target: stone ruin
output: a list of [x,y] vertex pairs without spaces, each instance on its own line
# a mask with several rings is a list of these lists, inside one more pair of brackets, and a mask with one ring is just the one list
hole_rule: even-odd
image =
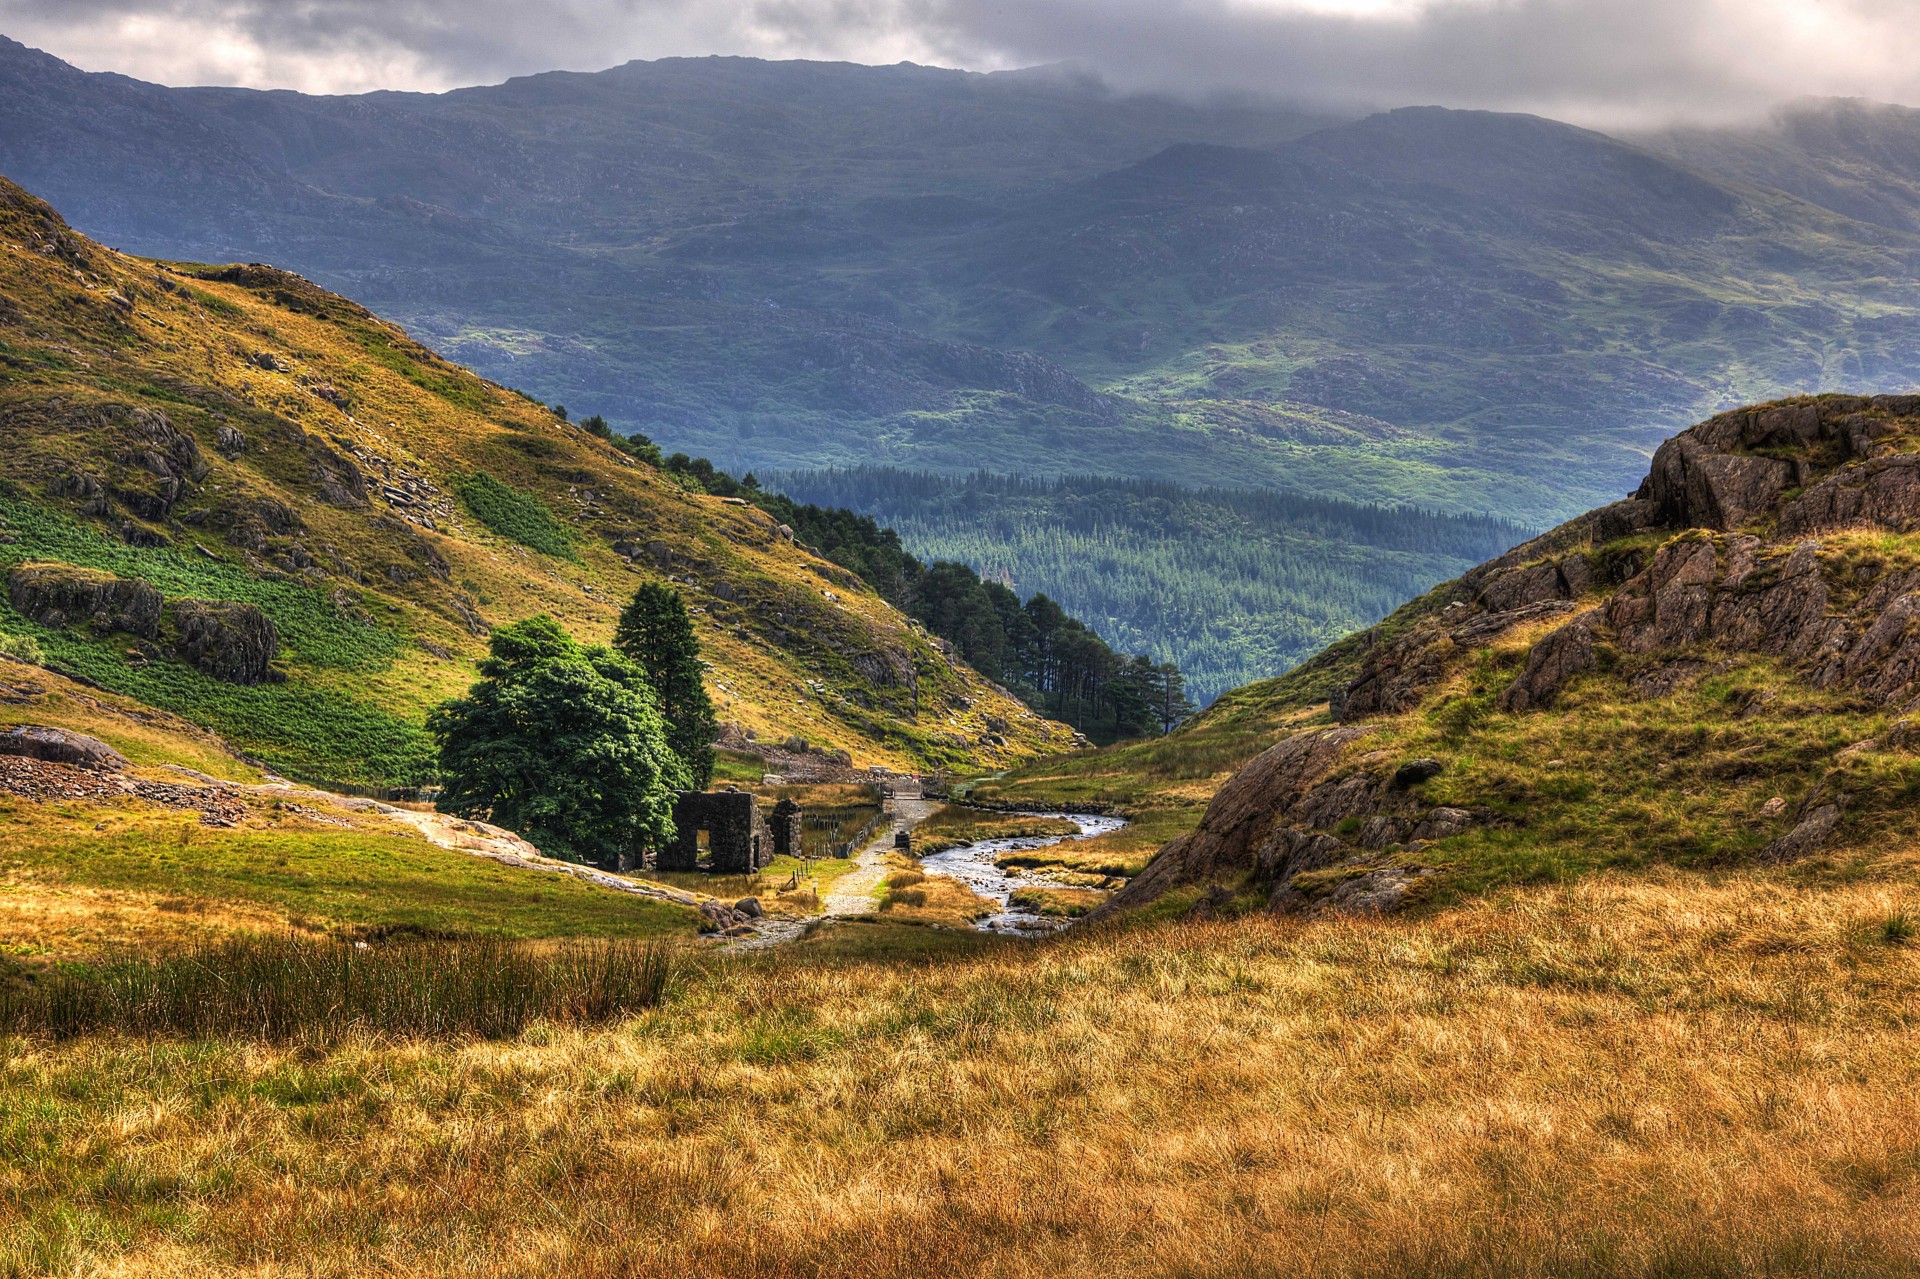
[[802,809],[790,799],[782,799],[773,809],[770,823],[751,794],[735,789],[712,792],[683,792],[676,801],[673,816],[677,837],[658,855],[657,869],[671,871],[701,870],[698,860],[700,831],[708,832],[709,861],[705,869],[717,874],[745,874],[764,868],[777,856],[799,855],[802,845]]

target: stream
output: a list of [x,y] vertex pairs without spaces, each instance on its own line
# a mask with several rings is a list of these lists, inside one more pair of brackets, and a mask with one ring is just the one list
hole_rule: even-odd
[[1047,848],[1063,842],[1086,840],[1125,827],[1124,819],[1107,815],[1033,812],[1019,815],[1066,818],[1079,828],[1075,835],[997,838],[918,857],[926,874],[955,878],[979,895],[999,903],[1001,910],[976,922],[976,927],[984,931],[1034,933],[1056,931],[1073,921],[1008,908],[1012,892],[1024,887],[1055,888],[1062,886],[1043,873],[1020,868],[1001,868],[995,860],[1004,853]]

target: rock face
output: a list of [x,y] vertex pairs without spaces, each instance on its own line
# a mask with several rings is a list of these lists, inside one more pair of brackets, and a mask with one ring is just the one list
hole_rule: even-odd
[[171,602],[167,610],[174,654],[213,677],[233,684],[254,685],[268,681],[272,662],[277,653],[277,633],[271,620],[252,604],[185,599]]
[[101,771],[117,772],[127,768],[129,761],[116,750],[96,738],[61,728],[20,724],[0,732],[0,755],[22,756],[50,763],[64,764]]
[[[1897,549],[1858,548],[1858,534],[1920,531],[1920,396],[1828,397],[1724,413],[1662,444],[1635,496],[1583,516],[1464,575],[1362,639],[1358,667],[1329,700],[1336,727],[1287,738],[1244,766],[1217,794],[1196,832],[1170,844],[1110,905],[1139,905],[1180,883],[1236,881],[1270,893],[1274,908],[1346,911],[1390,910],[1417,899],[1430,872],[1423,849],[1493,820],[1493,809],[1425,806],[1419,787],[1445,767],[1443,759],[1399,760],[1369,746],[1367,721],[1426,707],[1486,649],[1525,643],[1523,666],[1492,702],[1499,715],[1552,714],[1584,684],[1625,662],[1633,668],[1623,687],[1635,698],[1666,697],[1747,654],[1777,659],[1813,690],[1843,690],[1873,705],[1920,704],[1920,564]],[[1795,808],[1776,800],[1760,816],[1781,830],[1759,857],[1785,861],[1817,852],[1846,830],[1846,803],[1821,785]],[[1874,745],[1920,743],[1902,718]]]
[[142,579],[122,579],[113,575],[64,564],[26,564],[15,567],[9,575],[9,601],[18,612],[45,626],[59,628],[84,624],[103,634],[121,632],[151,640],[159,636],[164,599],[160,592]]

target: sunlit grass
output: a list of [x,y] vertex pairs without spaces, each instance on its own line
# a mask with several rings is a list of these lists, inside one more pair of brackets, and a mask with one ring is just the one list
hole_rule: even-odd
[[664,1005],[602,1030],[538,1023],[502,1043],[349,1038],[318,1050],[273,1047],[248,1037],[11,1039],[0,1050],[1,1274],[120,1268],[180,1274],[249,1267],[325,1276],[368,1273],[801,1274],[1052,1276],[1099,1271],[1144,1275],[1903,1275],[1920,1265],[1920,1069],[1909,1040],[1920,1011],[1920,949],[1880,942],[1877,924],[1915,900],[1920,870],[1905,856],[1789,872],[1614,874],[1477,901],[1424,919],[1301,923],[1257,917],[1015,943],[909,927],[878,932],[947,947],[932,965],[840,924],[794,950],[746,962],[713,957]]

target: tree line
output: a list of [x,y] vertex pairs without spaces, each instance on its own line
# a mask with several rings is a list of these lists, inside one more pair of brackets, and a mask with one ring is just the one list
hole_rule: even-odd
[[970,565],[952,560],[922,561],[907,550],[896,532],[846,508],[799,502],[763,487],[753,472],[736,479],[706,460],[681,453],[665,455],[644,435],[620,436],[596,416],[581,421],[581,427],[656,465],[692,490],[751,501],[794,530],[796,539],[862,578],[877,594],[951,644],[960,658],[1040,713],[1070,725],[1098,744],[1169,731],[1194,710],[1178,664],[1114,650],[1099,634],[1042,592],[1023,600],[1005,583],[984,579]]

